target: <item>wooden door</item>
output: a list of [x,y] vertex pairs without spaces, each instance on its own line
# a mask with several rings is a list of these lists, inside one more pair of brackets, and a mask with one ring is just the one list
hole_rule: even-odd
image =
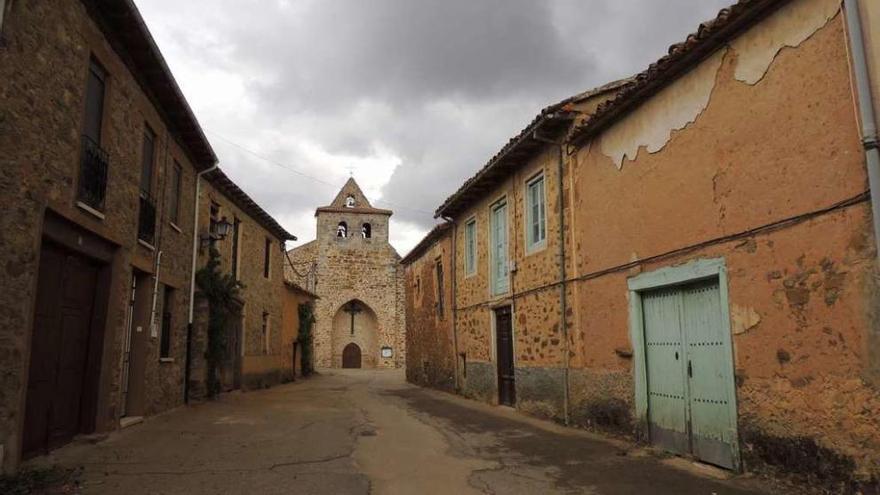
[[714,280],[682,287],[682,328],[687,351],[687,376],[692,453],[703,461],[731,469],[735,468],[737,438],[735,432],[734,383],[731,338],[721,323],[721,302],[718,282]]
[[668,450],[679,453],[690,453],[701,460],[727,468],[736,468],[737,449],[735,429],[734,389],[731,341],[722,324],[721,298],[717,280],[711,280],[646,293],[642,295],[647,366],[648,412],[652,442]]
[[351,369],[354,368],[361,368],[361,349],[356,343],[350,343],[343,349],[342,358],[342,367]]
[[26,404],[23,452],[26,456],[43,452],[64,444],[82,430],[83,395],[89,360],[89,343],[92,333],[99,265],[90,260],[49,243],[44,243],[41,250]]
[[499,403],[504,405],[513,406],[516,401],[514,360],[511,308],[508,306],[495,310],[497,371],[498,375],[498,391]]
[[677,288],[652,291],[642,296],[645,336],[649,423],[649,432],[652,443],[675,453],[688,453],[690,449],[687,424],[687,403],[685,379],[685,358],[683,354],[680,315],[680,294]]

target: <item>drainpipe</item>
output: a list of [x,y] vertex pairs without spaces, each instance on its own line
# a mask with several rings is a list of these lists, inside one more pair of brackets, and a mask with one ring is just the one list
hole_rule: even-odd
[[452,242],[450,260],[452,284],[452,295],[451,299],[452,311],[453,356],[454,372],[454,385],[456,393],[460,391],[460,374],[459,363],[460,359],[458,347],[457,334],[457,268],[457,254],[456,250],[457,238],[457,225],[451,217],[442,216],[443,220],[452,224]]
[[156,312],[159,284],[161,262],[163,251],[159,250],[157,254],[154,273],[154,284],[152,298],[150,321],[149,330],[150,328],[151,337],[153,336],[156,323]]
[[195,281],[198,249],[199,245],[198,230],[198,220],[200,200],[200,180],[202,176],[217,169],[219,164],[215,162],[211,167],[196,174],[195,179],[195,191],[192,240],[191,277],[189,300],[189,312],[188,319],[185,364],[184,395],[184,403],[189,403],[189,384],[191,361],[191,344],[193,328]]
[[191,276],[188,325],[192,326],[193,322],[194,310],[195,276],[196,270],[198,249],[199,245],[198,232],[198,218],[200,202],[200,180],[202,176],[219,168],[219,166],[216,162],[212,167],[197,173],[195,179],[195,202],[193,220],[193,232],[192,236],[193,242],[191,268]]
[[[844,0],[846,19],[848,28],[850,51],[852,58],[852,67],[855,79],[862,135],[862,142],[865,150],[866,162],[869,183],[875,244],[880,243],[880,153],[877,129],[877,124],[871,92],[870,79],[865,50],[865,44],[858,0]],[[880,247],[876,253],[880,258]]]
[[560,303],[561,323],[564,345],[564,361],[563,378],[564,385],[563,395],[564,423],[567,427],[570,423],[570,399],[569,395],[570,383],[570,349],[567,319],[566,266],[564,208],[564,188],[563,184],[564,164],[564,143],[540,137],[535,130],[532,137],[539,141],[555,145],[558,149],[557,178],[559,193],[558,209],[559,241],[558,255],[560,260],[559,274],[560,286]]

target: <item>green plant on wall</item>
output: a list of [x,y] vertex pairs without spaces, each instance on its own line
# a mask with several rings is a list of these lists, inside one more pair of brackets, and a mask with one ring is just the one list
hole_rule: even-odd
[[313,340],[312,329],[315,321],[313,304],[311,302],[298,305],[299,323],[298,340],[301,351],[301,371],[303,376],[308,376],[314,371],[313,352]]
[[220,254],[213,246],[210,250],[207,264],[196,272],[196,281],[199,288],[208,301],[209,307],[209,315],[206,356],[207,366],[207,391],[208,397],[214,397],[220,392],[221,386],[219,375],[220,364],[227,358],[227,330],[230,322],[241,317],[239,300],[240,291],[245,287],[231,275],[222,273],[220,269]]

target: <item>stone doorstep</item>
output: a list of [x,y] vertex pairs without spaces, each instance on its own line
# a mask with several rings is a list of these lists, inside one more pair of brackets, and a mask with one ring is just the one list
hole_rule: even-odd
[[715,466],[703,463],[688,457],[677,457],[677,456],[661,460],[660,462],[667,466],[684,471],[694,475],[706,478],[720,480],[731,480],[735,475],[735,473]]
[[133,416],[131,417],[123,417],[119,419],[120,428],[124,429],[131,426],[142,423],[144,420],[144,416]]

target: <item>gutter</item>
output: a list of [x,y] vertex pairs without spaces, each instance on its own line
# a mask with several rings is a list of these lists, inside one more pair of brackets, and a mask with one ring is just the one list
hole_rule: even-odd
[[[865,40],[859,6],[859,0],[844,0],[844,8],[848,31],[848,38],[858,103],[863,146],[865,151],[866,163],[869,186],[875,244],[880,243],[880,151],[879,147],[876,116],[874,111],[869,70],[865,50]],[[880,249],[877,249],[877,256],[880,257]]]
[[191,265],[191,275],[189,301],[189,309],[186,346],[184,388],[184,403],[189,403],[189,382],[191,370],[191,345],[193,329],[195,281],[198,249],[199,244],[198,233],[198,225],[200,198],[200,180],[203,175],[218,169],[219,165],[216,161],[210,168],[196,173],[195,182],[195,188],[192,241],[193,241]]
[[563,402],[564,424],[570,426],[570,348],[567,318],[567,285],[565,241],[564,194],[563,176],[564,170],[565,142],[558,142],[539,136],[535,130],[532,135],[533,139],[557,146],[558,151],[557,180],[559,191],[558,211],[559,245],[559,250],[558,254],[560,262],[559,276],[560,284],[560,321],[563,334],[564,347],[563,394]]

